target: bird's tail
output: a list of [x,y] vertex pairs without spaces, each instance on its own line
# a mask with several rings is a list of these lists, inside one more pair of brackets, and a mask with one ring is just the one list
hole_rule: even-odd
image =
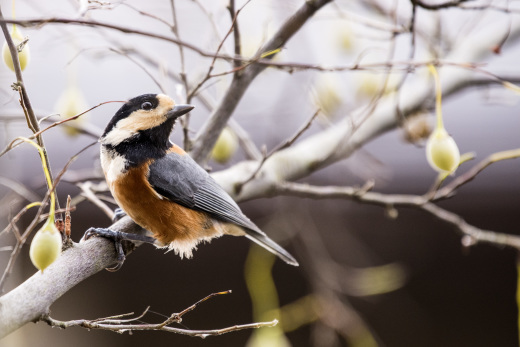
[[252,230],[246,230],[245,236],[249,239],[271,252],[279,257],[287,263],[294,266],[299,266],[299,265],[295,258],[284,249],[262,232],[260,233],[256,231]]

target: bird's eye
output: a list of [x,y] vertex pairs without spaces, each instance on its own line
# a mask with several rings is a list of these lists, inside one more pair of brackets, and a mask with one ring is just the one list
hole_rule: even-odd
[[152,103],[147,101],[148,102],[143,102],[141,106],[142,109],[145,110],[151,110],[153,107]]

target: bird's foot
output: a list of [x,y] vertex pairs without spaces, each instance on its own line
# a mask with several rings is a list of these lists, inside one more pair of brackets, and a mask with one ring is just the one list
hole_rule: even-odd
[[120,208],[116,208],[114,211],[114,215],[112,219],[113,224],[114,223],[118,221],[127,215],[125,211],[124,210]]
[[104,237],[113,241],[117,255],[115,266],[110,268],[106,268],[107,272],[108,271],[114,272],[119,270],[122,266],[126,258],[126,256],[123,249],[122,240],[124,240],[123,235],[124,233],[105,228],[89,228],[85,233],[83,237],[84,240],[88,240],[91,236],[99,236]]
[[114,231],[110,229],[106,228],[89,228],[85,233],[83,237],[84,240],[88,240],[91,236],[99,236],[104,237],[113,241],[117,253],[116,264],[113,268],[107,268],[106,270],[113,272],[119,270],[122,266],[126,258],[122,241],[141,242],[154,244],[156,240],[155,238],[148,236],[123,232],[118,231]]

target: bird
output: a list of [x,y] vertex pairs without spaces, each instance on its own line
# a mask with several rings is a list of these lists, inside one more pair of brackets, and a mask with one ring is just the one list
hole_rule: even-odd
[[276,255],[290,265],[298,266],[296,259],[269,237],[243,213],[238,205],[231,197],[190,155],[177,145],[171,142],[169,138],[177,119],[192,110],[194,106],[177,104],[166,94],[143,94],[127,101],[115,114],[106,127],[100,139],[100,160],[104,175],[110,191],[120,208],[116,210],[116,216],[120,217],[126,214],[137,224],[148,231],[148,236],[143,236],[116,231],[105,228],[89,228],[83,238],[87,239],[93,236],[99,236],[112,239],[115,243],[117,253],[117,265],[110,270],[114,271],[122,267],[125,257],[121,244],[122,240],[142,241],[172,250],[181,257],[191,258],[198,244],[223,235],[244,236]]

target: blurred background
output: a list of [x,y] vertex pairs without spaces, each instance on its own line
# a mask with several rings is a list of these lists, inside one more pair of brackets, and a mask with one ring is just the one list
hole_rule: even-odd
[[[151,309],[142,322],[159,322],[209,294],[230,289],[233,293],[208,300],[184,317],[181,327],[192,329],[213,329],[277,318],[282,322],[275,328],[241,331],[204,339],[158,332],[117,333],[76,328],[61,330],[40,323],[27,325],[0,341],[0,346],[140,346],[144,345],[221,346],[518,346],[517,274],[517,252],[511,248],[485,244],[463,247],[460,236],[451,226],[420,210],[403,208],[393,210],[346,200],[317,200],[288,197],[272,197],[241,202],[240,207],[257,225],[291,252],[300,262],[298,269],[287,265],[242,238],[224,237],[199,246],[192,259],[183,259],[147,244],[135,250],[118,273],[103,271],[76,286],[51,307],[53,318],[61,320],[91,319]],[[422,78],[432,86],[431,98],[423,101],[425,110],[409,123],[380,135],[348,157],[299,181],[316,185],[361,186],[372,179],[377,192],[421,195],[428,191],[438,175],[426,161],[424,143],[434,124],[434,88],[425,68],[412,69],[406,78],[402,70],[389,74],[383,65],[375,69],[326,72],[306,69],[290,72],[268,67],[251,84],[232,116],[259,149],[265,145],[268,151],[293,135],[319,107],[323,111],[298,142],[333,126],[359,108],[368,107],[406,83]],[[514,1],[460,1],[472,9],[448,8],[434,12],[418,7],[415,12],[415,44],[409,32],[412,9],[411,1],[332,1],[307,22],[275,58],[277,62],[294,62],[324,66],[352,66],[357,63],[418,62],[446,56],[467,38],[496,31],[503,38],[498,52],[475,58],[484,70],[512,82],[519,80],[517,35],[513,31],[519,12]],[[72,24],[49,24],[19,30],[30,39],[30,62],[24,72],[25,83],[37,117],[60,114],[49,118],[54,121],[76,114],[105,101],[126,99],[145,93],[166,93],[181,103],[186,101],[186,90],[177,77],[183,72],[194,86],[203,79],[212,60],[185,48],[181,62],[178,46],[164,41],[103,28]],[[83,18],[172,37],[172,2],[176,10],[178,37],[206,51],[214,52],[232,25],[226,1],[202,0],[83,2],[62,0],[50,2],[16,1],[16,18]],[[463,164],[456,174],[462,173],[494,152],[518,148],[520,130],[519,95],[475,70],[481,80],[443,99],[444,123],[463,153],[474,152],[477,159]],[[520,160],[496,162],[440,205],[481,229],[518,235],[520,220]],[[46,190],[39,157],[33,148],[24,144],[0,157],[0,228],[7,226],[13,215],[30,202],[41,200]],[[77,242],[88,227],[107,227],[111,222],[102,211],[80,195],[78,184],[87,181],[112,209],[109,192],[104,192],[98,156],[98,144],[79,155],[57,189],[62,206],[70,194],[77,209],[72,213],[72,239]],[[97,138],[120,104],[114,103],[101,106],[83,116],[73,128],[60,126],[43,133],[54,173],[59,172],[71,157]],[[303,3],[303,1],[252,0],[238,15],[243,56],[250,58]],[[31,135],[11,86],[16,76],[3,63],[0,69],[0,142],[3,149],[14,137]],[[195,105],[189,126],[192,137],[200,129],[228,88],[232,74],[210,79],[190,102]],[[217,172],[248,159],[231,130],[223,152],[214,154],[208,165]],[[29,259],[27,243],[3,289],[7,293],[36,272]],[[16,240],[11,233],[0,234],[0,270],[5,268]],[[0,0],[4,18],[11,18],[12,1]],[[217,59],[214,73],[229,71],[232,64]],[[171,139],[182,146],[183,129],[179,124]],[[233,37],[224,43],[222,53],[233,54]],[[17,224],[22,231],[32,215]],[[246,2],[236,1],[236,10]]]

